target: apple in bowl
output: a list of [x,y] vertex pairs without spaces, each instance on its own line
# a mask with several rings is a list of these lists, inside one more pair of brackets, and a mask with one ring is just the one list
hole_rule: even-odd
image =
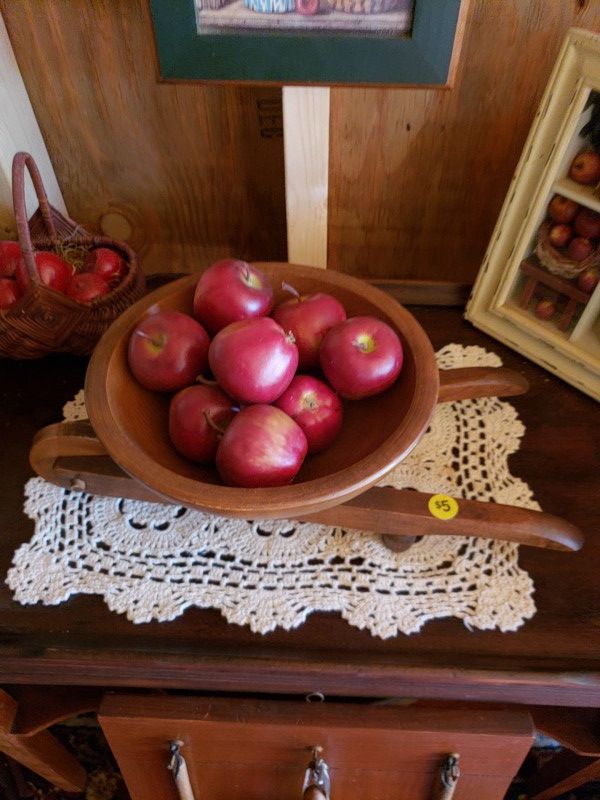
[[351,318],[337,325],[326,334],[319,352],[320,364],[324,374],[331,386],[344,398],[356,400],[372,396],[383,392],[392,386],[398,377],[403,366],[403,347],[395,331],[382,320],[367,316],[360,316]]

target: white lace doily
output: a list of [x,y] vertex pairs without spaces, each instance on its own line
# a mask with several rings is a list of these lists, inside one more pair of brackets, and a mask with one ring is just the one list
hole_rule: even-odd
[[[249,626],[255,632],[266,633],[278,627],[289,629],[301,625],[313,611],[337,611],[352,625],[383,638],[417,632],[429,619],[454,616],[473,628],[513,631],[535,613],[532,579],[518,565],[518,545],[476,538],[426,537],[398,555],[388,550],[377,535],[311,524],[280,521],[247,521],[218,518],[177,506],[101,497],[64,490],[35,477],[26,484],[25,511],[36,524],[33,538],[17,550],[6,581],[20,603],[55,605],[78,593],[101,595],[111,610],[125,614],[132,623],[173,620],[191,606],[218,609],[229,622]],[[517,449],[525,429],[512,406],[495,397],[439,405],[429,430],[412,454],[381,483],[397,487],[538,508],[526,483],[509,473],[507,457]],[[501,365],[499,357],[480,348],[449,345],[438,353],[439,368]],[[67,420],[86,417],[82,392],[63,409]]]

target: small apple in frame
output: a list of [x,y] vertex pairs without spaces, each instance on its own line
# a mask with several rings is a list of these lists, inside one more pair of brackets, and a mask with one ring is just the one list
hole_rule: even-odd
[[572,163],[569,170],[569,176],[578,183],[585,185],[592,185],[600,182],[600,155],[592,150],[584,150],[577,154]]
[[549,240],[553,247],[558,248],[565,247],[573,237],[573,230],[569,225],[560,223],[552,226],[549,231]]
[[592,293],[598,284],[600,276],[597,267],[589,267],[579,274],[577,281],[577,285],[580,290],[588,294]]
[[567,224],[572,222],[575,218],[580,207],[577,203],[557,193],[551,200],[548,206],[548,215],[554,222]]
[[582,237],[575,237],[569,244],[567,251],[569,258],[578,262],[585,260],[592,254],[594,247],[589,239]]
[[577,235],[586,238],[596,238],[600,236],[600,213],[587,208],[582,208],[578,213],[574,221],[574,229]]
[[537,304],[535,308],[535,313],[538,318],[546,321],[551,319],[555,315],[556,311],[556,306],[554,302],[548,299],[541,299]]

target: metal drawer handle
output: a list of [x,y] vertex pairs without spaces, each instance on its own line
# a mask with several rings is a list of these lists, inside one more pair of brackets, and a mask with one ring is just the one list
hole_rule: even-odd
[[432,800],[452,800],[460,777],[459,754],[448,754],[445,758],[441,766],[439,775],[437,777]]
[[180,800],[195,800],[187,768],[186,762],[180,751],[183,743],[179,741],[172,741],[168,743],[171,756],[167,769],[171,770]]
[[329,800],[330,796],[330,782],[329,769],[327,764],[321,756],[322,749],[319,745],[312,748],[312,758],[308,765],[305,773],[302,794],[302,800]]

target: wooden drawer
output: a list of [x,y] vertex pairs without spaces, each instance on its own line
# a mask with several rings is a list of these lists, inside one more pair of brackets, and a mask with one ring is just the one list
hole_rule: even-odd
[[182,697],[107,694],[99,711],[99,720],[134,800],[178,800],[172,774],[168,769],[170,741],[180,741],[196,800],[290,800],[301,797],[304,773],[313,747],[320,746],[330,770],[332,800],[354,800],[358,793],[367,800],[431,800],[445,755],[459,753],[461,774],[453,800],[501,800],[533,741],[533,724],[527,711],[460,710],[434,706],[424,708],[345,703],[315,703]]

